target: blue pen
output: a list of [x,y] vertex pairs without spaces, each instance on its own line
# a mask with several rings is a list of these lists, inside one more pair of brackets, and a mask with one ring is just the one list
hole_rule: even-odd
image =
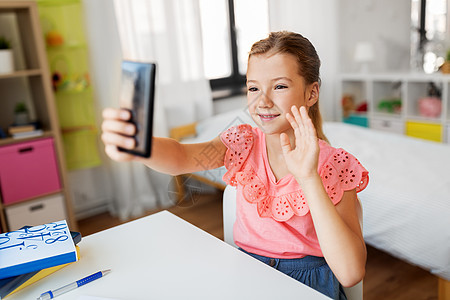
[[42,295],[36,299],[38,300],[47,300],[52,299],[58,296],[74,289],[82,286],[86,284],[104,276],[110,272],[111,272],[110,268],[109,270],[101,271],[98,272],[81,279],[77,281],[64,286],[55,290],[51,290],[41,294]]

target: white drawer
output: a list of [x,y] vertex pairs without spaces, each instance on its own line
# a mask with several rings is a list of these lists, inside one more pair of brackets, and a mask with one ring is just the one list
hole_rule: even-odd
[[11,206],[5,209],[9,232],[10,231],[16,230],[26,225],[32,226],[49,223],[62,220],[67,219],[65,212],[64,197],[59,194],[31,201],[27,201],[23,203]]
[[370,119],[370,128],[378,130],[391,132],[400,134],[404,134],[404,122],[403,122],[399,120],[379,119],[372,119],[374,118]]

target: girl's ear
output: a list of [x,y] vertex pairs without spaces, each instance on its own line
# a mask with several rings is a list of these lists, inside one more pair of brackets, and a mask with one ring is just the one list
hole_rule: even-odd
[[318,101],[319,97],[319,86],[318,82],[314,82],[308,87],[309,93],[308,92],[308,97],[306,100],[306,105],[308,108],[312,106]]

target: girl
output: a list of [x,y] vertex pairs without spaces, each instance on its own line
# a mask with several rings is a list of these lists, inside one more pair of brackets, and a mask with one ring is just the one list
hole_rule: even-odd
[[[102,125],[106,153],[113,159],[119,161],[140,161],[155,170],[174,175],[198,171],[205,165],[212,169],[225,165],[227,172],[223,177],[226,183],[237,187],[237,218],[234,227],[234,240],[241,250],[321,292],[335,299],[346,299],[342,286],[352,286],[362,280],[365,273],[366,251],[358,217],[359,204],[356,193],[366,187],[368,180],[368,173],[358,160],[344,150],[332,148],[328,143],[322,131],[322,124],[319,108],[319,73],[320,61],[312,44],[300,34],[289,32],[272,32],[269,37],[254,44],[249,54],[247,75],[248,103],[249,112],[258,127],[254,128],[246,124],[232,127],[208,143],[182,144],[167,138],[154,138],[151,158],[145,159],[117,151],[117,146],[132,149],[135,142],[132,136],[137,129],[128,122],[130,115],[128,111],[115,109],[106,109],[103,114],[105,120]],[[213,146],[222,160],[212,163],[199,163],[201,150]]]

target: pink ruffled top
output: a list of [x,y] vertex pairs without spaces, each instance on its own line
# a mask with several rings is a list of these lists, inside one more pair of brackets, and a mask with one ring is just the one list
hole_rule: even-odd
[[[264,256],[280,258],[299,258],[308,255],[323,256],[318,241],[314,228],[308,205],[300,186],[293,176],[289,174],[277,181],[269,165],[264,135],[260,129],[245,124],[233,127],[222,133],[221,139],[227,148],[224,163],[227,170],[223,178],[226,183],[237,187],[237,216],[233,231],[234,238],[237,245],[247,251]],[[342,149],[337,149],[332,147],[324,141],[319,140],[320,148],[318,170],[326,190],[332,202],[336,204],[340,201],[345,191],[354,189],[358,192],[364,189],[368,183],[368,172],[356,158]]]

